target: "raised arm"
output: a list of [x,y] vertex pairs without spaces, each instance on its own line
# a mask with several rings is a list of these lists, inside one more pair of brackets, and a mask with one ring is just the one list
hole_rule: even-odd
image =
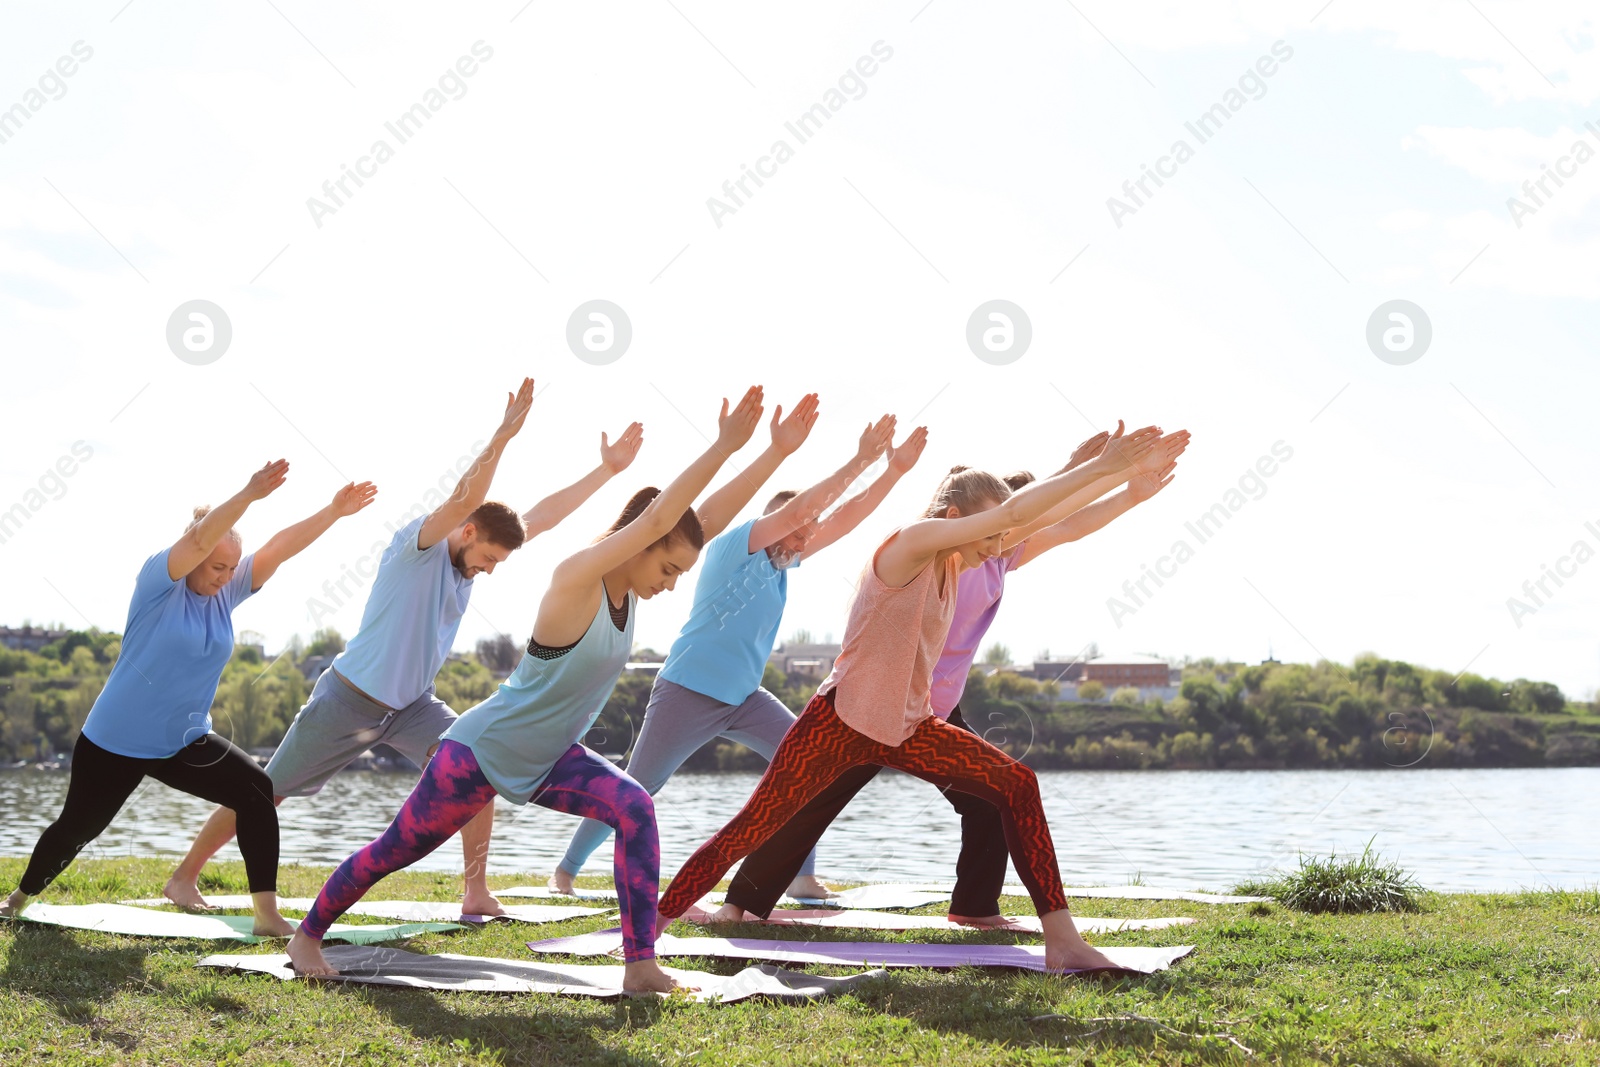
[[1109,444],[1101,455],[1070,471],[1059,473],[1025,487],[994,507],[968,515],[920,520],[904,527],[877,557],[877,575],[893,588],[905,585],[941,550],[990,537],[1010,528],[1024,527],[1066,497],[1108,476],[1124,481],[1134,473],[1134,465],[1155,445],[1160,431],[1152,427]]
[[522,516],[526,538],[530,539],[555,527],[586,501],[604,484],[631,464],[642,443],[642,423],[632,422],[614,444],[610,443],[605,432],[601,434],[601,461],[599,465],[574,483],[543,498]]
[[787,457],[803,444],[815,423],[818,413],[817,393],[810,393],[803,397],[786,419],[782,417],[782,405],[775,408],[770,427],[771,442],[759,457],[702,502],[696,510],[706,539],[711,539],[724,531]]
[[1158,471],[1139,474],[1131,478],[1124,489],[1110,498],[1092,504],[1029,537],[1023,544],[1022,551],[1010,570],[1022,566],[1058,545],[1078,540],[1103,528],[1112,521],[1152,497],[1173,480],[1176,464],[1174,460]]
[[848,462],[826,478],[798,494],[776,510],[757,519],[751,528],[747,546],[747,553],[757,552],[780,540],[818,516],[838,499],[851,482],[861,475],[890,445],[896,421],[894,416],[886,414],[875,424],[869,424],[859,439],[857,452]]
[[264,498],[283,484],[289,467],[286,460],[280,459],[269,463],[252,475],[245,487],[222,504],[214,508],[175,542],[169,551],[167,561],[168,577],[174,581],[184,578],[205,559],[245,512],[251,502]]
[[302,551],[330,528],[338,519],[352,515],[364,508],[375,498],[377,490],[372,482],[348,483],[336,492],[331,503],[309,517],[278,532],[255,552],[252,567],[252,592],[259,590],[273,575],[282,562]]
[[[1026,526],[1009,531],[1002,542],[1002,551],[1008,551],[1037,532],[1060,523],[1079,510],[1089,506],[1122,483],[1118,478],[1105,478],[1078,492],[1074,493]],[[1161,438],[1156,447],[1143,457],[1137,465],[1135,477],[1159,471],[1179,456],[1186,449],[1189,439],[1189,431],[1181,430]],[[1108,441],[1114,442],[1122,439],[1122,424],[1120,420],[1117,432],[1101,442],[1102,449]],[[1074,453],[1074,460],[1095,439],[1091,438]],[[1070,462],[1062,471],[1073,469],[1077,462]]]
[[889,462],[887,469],[864,490],[839,505],[820,522],[815,532],[806,542],[804,553],[809,557],[851,532],[869,515],[874,511],[898,481],[915,465],[923,450],[927,437],[927,426],[918,426],[899,446],[888,448]]
[[762,415],[761,386],[752,386],[732,412],[725,397],[722,402],[717,440],[656,497],[633,522],[568,557],[554,568],[549,589],[541,602],[534,628],[535,639],[550,646],[566,644],[580,636],[597,607],[598,585],[603,575],[669,533],[698,494],[703,491],[729,456],[748,442]]
[[508,402],[500,425],[483,451],[459,481],[451,496],[425,519],[419,531],[417,547],[421,551],[444,539],[485,501],[504,447],[520,431],[531,403],[534,385],[533,380],[525,378],[515,394],[508,394]]

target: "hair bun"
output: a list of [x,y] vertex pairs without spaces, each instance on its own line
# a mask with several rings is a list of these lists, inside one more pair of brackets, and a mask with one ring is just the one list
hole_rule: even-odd
[[951,467],[947,473],[947,477],[967,470],[970,468],[965,465],[956,465]]

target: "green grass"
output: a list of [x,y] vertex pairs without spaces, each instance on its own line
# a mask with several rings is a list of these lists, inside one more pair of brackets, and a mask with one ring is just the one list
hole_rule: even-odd
[[[275,951],[274,946],[127,938],[25,924],[0,924],[0,1064],[649,1064],[935,1064],[939,1065],[1316,1063],[1321,1064],[1600,1064],[1600,890],[1499,895],[1421,895],[1419,912],[1313,916],[1272,904],[1221,907],[1160,901],[1079,901],[1082,915],[1198,917],[1199,925],[1098,937],[1100,944],[1195,944],[1196,952],[1166,972],[1149,977],[1072,979],[1002,971],[897,971],[834,1000],[794,1004],[756,1001],[726,1006],[316,985],[198,969],[194,962],[208,952]],[[42,899],[65,904],[157,895],[170,861],[125,859],[79,862]],[[508,925],[415,938],[405,948],[529,959],[524,940],[601,928],[607,920],[582,919],[538,928]],[[379,886],[381,897],[450,900],[458,887],[451,875],[405,872]],[[943,938],[1012,941],[1003,933],[893,935],[816,929],[804,936],[845,940]],[[314,895],[328,870],[288,866],[280,879],[284,895]],[[225,863],[207,883],[215,891],[244,892],[242,867]],[[730,960],[673,960],[672,965],[730,973],[740,968]],[[0,859],[0,886],[14,885],[23,861]],[[753,927],[731,927],[730,936],[785,936]],[[525,875],[494,879],[497,886],[535,882]]]
[[1392,861],[1385,861],[1372,851],[1370,839],[1359,857],[1341,858],[1332,852],[1326,859],[1300,854],[1298,868],[1267,880],[1241,883],[1235,891],[1245,895],[1269,896],[1286,907],[1310,913],[1348,914],[1419,910],[1424,891],[1414,878]]

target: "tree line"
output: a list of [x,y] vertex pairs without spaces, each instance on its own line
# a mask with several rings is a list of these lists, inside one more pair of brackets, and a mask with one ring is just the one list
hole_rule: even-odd
[[[1458,675],[1366,654],[1349,664],[1235,663],[1206,659],[1185,662],[1177,697],[1141,700],[1139,690],[1095,691],[1097,683],[1084,683],[1073,700],[1064,700],[1058,684],[1034,680],[1004,666],[1007,651],[994,648],[971,673],[962,702],[963,716],[987,739],[1038,769],[1278,768],[1439,766],[1456,767],[1600,765],[1600,708],[1570,700],[1551,682]],[[0,762],[50,760],[69,751],[120,650],[119,634],[76,630],[36,653],[0,647]],[[279,742],[312,688],[303,671],[308,658],[335,654],[345,646],[339,632],[325,628],[268,660],[256,647],[239,646],[223,673],[212,708],[215,730],[247,750],[268,751]],[[459,713],[487,697],[521,657],[521,645],[506,634],[479,641],[472,653],[450,658],[435,680],[437,694]],[[649,672],[625,671],[585,743],[613,759],[623,760],[643,720],[653,681]],[[690,758],[686,770],[760,770],[764,761],[738,744],[715,740]],[[783,674],[768,664],[762,684],[797,713],[813,695],[817,681]],[[635,658],[656,658],[650,650],[636,650]]]

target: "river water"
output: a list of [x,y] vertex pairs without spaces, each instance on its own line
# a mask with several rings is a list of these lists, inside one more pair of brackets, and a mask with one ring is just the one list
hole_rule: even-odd
[[[1383,856],[1397,860],[1430,889],[1479,891],[1548,886],[1575,888],[1600,884],[1600,768],[1455,770],[1410,768],[1372,771],[1046,771],[1038,775],[1063,874],[1075,884],[1125,884],[1137,878],[1153,886],[1219,889],[1294,861],[1298,853],[1359,852],[1369,839]],[[849,881],[951,881],[960,828],[953,811],[931,785],[887,771],[863,791],[821,842],[819,874]],[[289,799],[280,810],[283,862],[334,864],[383,830],[415,782],[408,774],[359,772],[339,775],[316,797]],[[670,874],[741,805],[757,781],[757,774],[683,774],[674,778],[656,799],[665,877]],[[210,809],[199,800],[147,780],[104,835],[84,852],[85,856],[181,854]],[[548,872],[562,853],[576,820],[545,809],[498,804],[491,872]],[[68,774],[24,770],[0,772],[0,855],[25,855],[60,808]],[[424,869],[459,870],[461,853],[453,842],[418,864]],[[610,846],[596,853],[585,873],[608,874]],[[221,857],[238,858],[231,844]]]

